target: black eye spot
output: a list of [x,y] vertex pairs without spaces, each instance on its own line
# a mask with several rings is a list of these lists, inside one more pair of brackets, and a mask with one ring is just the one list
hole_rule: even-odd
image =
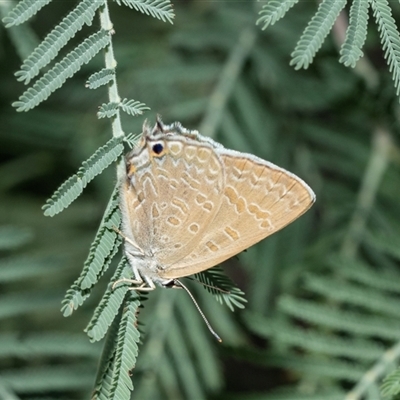
[[160,154],[164,149],[163,145],[159,143],[155,144],[154,144],[152,149],[155,154]]

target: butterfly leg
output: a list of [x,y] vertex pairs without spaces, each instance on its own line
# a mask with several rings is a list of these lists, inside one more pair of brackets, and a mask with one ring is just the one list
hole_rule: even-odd
[[153,281],[149,278],[145,278],[145,282],[142,283],[141,286],[137,287],[133,287],[129,289],[141,292],[148,292],[153,290],[157,288],[156,287]]
[[[132,279],[124,277],[114,282],[112,286],[112,290],[113,290],[121,283],[128,283],[134,285],[140,285],[138,286],[130,287],[129,290],[141,291],[145,292],[154,290],[156,288],[154,282],[149,278],[145,278],[145,281],[143,280],[138,271],[137,268],[133,267],[134,279]],[[129,257],[129,253],[127,253],[128,259]]]
[[144,254],[143,250],[135,243],[129,238],[119,229],[115,226],[113,226],[113,230],[118,234],[127,242],[132,246],[137,249],[140,253],[140,254]]

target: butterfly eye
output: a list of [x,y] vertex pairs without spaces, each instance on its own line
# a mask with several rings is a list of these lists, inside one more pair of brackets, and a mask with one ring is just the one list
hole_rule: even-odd
[[159,155],[164,150],[164,146],[160,143],[157,143],[153,145],[152,149],[155,154]]

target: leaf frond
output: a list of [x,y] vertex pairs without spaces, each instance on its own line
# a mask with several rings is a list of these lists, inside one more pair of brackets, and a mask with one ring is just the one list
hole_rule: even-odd
[[62,302],[62,306],[61,310],[64,316],[69,316],[80,306],[87,300],[91,293],[91,289],[101,276],[107,269],[118,250],[121,240],[117,234],[109,225],[119,227],[121,219],[119,207],[119,194],[118,185],[116,185],[105,212],[94,240],[90,248],[89,254],[82,271],[79,277],[67,292]]
[[[336,287],[335,291],[328,290],[332,284],[332,279],[314,275],[315,274],[307,274],[304,287],[308,289],[311,293],[323,295],[332,300],[362,308],[368,311],[375,312],[384,315],[396,317],[396,319],[400,317],[400,301],[395,297],[383,292],[380,290],[376,290],[355,284],[344,282]],[[368,302],[364,301],[368,297]]]
[[168,21],[173,25],[173,18],[175,17],[172,5],[170,0],[116,0],[117,4],[121,5],[121,3],[129,7],[148,15],[163,21],[164,22]]
[[327,36],[340,12],[346,4],[346,0],[323,0],[320,4],[316,13],[311,20],[302,35],[294,50],[290,64],[297,70],[301,68],[308,68],[318,50],[320,49],[324,40]]
[[14,73],[18,81],[22,81],[26,84],[30,82],[33,78],[39,74],[40,70],[52,61],[57,55],[62,47],[64,47],[68,42],[81,29],[84,24],[91,25],[96,11],[103,3],[101,0],[91,1],[93,0],[84,0],[78,4],[77,7],[68,14],[44,39],[28,58],[24,60],[20,71]]
[[51,217],[59,213],[69,206],[82,192],[87,185],[95,176],[99,174],[120,156],[123,151],[123,137],[110,139],[106,144],[98,149],[88,160],[84,161],[76,174],[67,179],[46,202],[42,208],[45,216],[49,216]]
[[61,311],[64,317],[70,316],[77,308],[81,306],[84,302],[90,295],[91,290],[85,289],[87,290],[82,290],[79,284],[78,279],[67,291],[62,303]]
[[400,368],[397,368],[384,378],[384,379],[381,386],[381,392],[383,397],[391,397],[399,394],[400,392]]
[[113,290],[111,286],[113,283],[124,277],[127,278],[132,278],[132,270],[125,256],[123,257],[120,262],[112,278],[109,286],[99,304],[94,311],[93,316],[85,330],[91,341],[93,342],[101,340],[106,334],[109,327],[112,323],[118,312],[124,300],[125,296],[129,289],[129,285],[120,285]]
[[362,48],[365,42],[367,35],[368,13],[369,1],[361,0],[354,0],[350,9],[350,19],[348,28],[346,34],[346,38],[341,48],[340,53],[341,56],[339,61],[343,63],[346,66],[354,67],[359,58],[363,56]]
[[141,115],[142,115],[144,111],[149,110],[151,109],[148,107],[143,103],[141,103],[132,99],[128,100],[127,98],[123,99],[120,105],[120,107],[123,111],[132,116]]
[[123,153],[124,149],[122,142],[124,137],[115,137],[111,139],[104,145],[97,150],[88,160],[84,161],[79,169],[77,174],[81,177],[84,187],[96,176],[100,174],[112,163],[117,160],[119,156]]
[[378,29],[380,33],[382,45],[385,52],[384,55],[389,65],[389,69],[392,74],[396,91],[396,95],[399,95],[400,89],[400,36],[396,26],[394,18],[392,16],[391,10],[387,0],[371,0],[371,4],[374,11],[374,16],[378,24]]
[[17,111],[27,111],[33,108],[45,100],[56,90],[61,87],[66,80],[74,75],[80,68],[84,64],[88,63],[98,52],[109,44],[110,40],[110,35],[107,31],[102,30],[88,37],[79,45],[59,62],[55,64],[53,68],[47,72],[19,97],[19,100],[13,103],[13,106],[17,108]]
[[384,352],[385,348],[383,345],[376,343],[372,341],[359,338],[345,338],[332,335],[328,336],[320,332],[313,330],[306,330],[292,325],[286,322],[275,320],[266,321],[262,316],[251,314],[247,314],[245,318],[253,332],[257,333],[260,337],[278,339],[283,344],[295,348],[301,348],[310,352],[321,354],[332,357],[345,357],[349,359],[373,361],[379,357]]
[[340,270],[341,275],[351,280],[371,288],[379,289],[384,292],[400,293],[400,288],[397,283],[400,279],[400,275],[394,271],[389,275],[387,276],[382,275],[379,271],[376,271],[368,265],[360,261],[348,263],[337,257],[329,259],[329,264],[334,268]]
[[289,296],[282,296],[279,302],[280,309],[286,313],[294,317],[298,317],[310,323],[328,327],[332,329],[340,329],[341,331],[359,335],[370,336],[378,336],[385,339],[394,340],[399,338],[400,323],[389,318],[375,316],[371,317],[355,312],[338,310],[323,304],[316,304],[312,301],[296,299]]
[[96,89],[101,86],[108,84],[110,82],[115,79],[115,69],[111,69],[105,68],[91,75],[88,79],[86,85],[87,88],[92,89]]
[[112,102],[106,104],[102,104],[99,108],[99,110],[97,114],[98,118],[109,118],[114,117],[117,113],[119,108],[131,116],[142,115],[145,110],[151,109],[144,104],[134,100],[123,99],[120,103]]
[[44,211],[44,215],[49,216],[53,216],[59,213],[66,208],[82,193],[83,189],[82,179],[77,175],[73,175],[64,182],[46,202],[42,208]]
[[40,1],[34,0],[22,0],[10,11],[8,15],[3,18],[3,22],[7,28],[18,25],[22,24],[38,12],[42,8],[51,2],[53,0],[44,0]]
[[15,249],[24,245],[29,242],[31,242],[34,236],[33,231],[25,227],[21,227],[13,225],[0,225],[0,251],[5,251]]
[[137,315],[140,303],[138,294],[131,290],[127,295],[119,328],[118,333],[115,355],[114,369],[110,391],[110,399],[129,399],[133,386],[130,374],[136,363],[136,359],[138,352],[138,346],[140,335],[137,325]]
[[215,267],[194,275],[194,278],[197,279],[204,284],[204,288],[213,295],[220,304],[226,304],[232,312],[236,308],[242,309],[246,306],[243,304],[248,302],[244,296],[244,292],[239,289],[227,276],[221,268]]
[[78,281],[80,286],[83,290],[91,287],[97,282],[100,277],[107,269],[111,261],[118,250],[119,244],[122,242],[120,236],[113,230],[113,226],[119,228],[121,221],[121,215],[119,207],[119,185],[116,185],[110,199],[95,237],[91,245],[89,253]]
[[104,118],[109,118],[113,117],[117,114],[119,107],[119,103],[115,102],[111,102],[102,104],[99,108],[99,111],[97,112],[97,116],[99,119]]
[[114,319],[106,335],[104,347],[98,369],[97,373],[95,386],[93,391],[92,400],[103,399],[109,399],[114,369],[115,362],[116,340],[117,337],[122,315],[122,309],[120,309],[116,319]]
[[286,14],[288,10],[294,6],[300,0],[284,0],[280,1],[274,0],[269,0],[263,7],[259,12],[260,18],[256,22],[256,24],[263,24],[261,29],[264,30],[269,26],[274,24]]

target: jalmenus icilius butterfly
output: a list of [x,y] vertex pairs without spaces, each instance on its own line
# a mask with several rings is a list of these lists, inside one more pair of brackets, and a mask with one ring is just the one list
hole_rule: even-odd
[[124,280],[136,285],[133,289],[140,291],[154,290],[156,284],[168,287],[184,287],[178,279],[213,267],[285,227],[307,211],[315,201],[315,194],[303,180],[286,170],[253,155],[227,149],[220,144],[194,131],[187,130],[178,123],[165,126],[159,117],[153,130],[145,123],[139,143],[126,155],[126,172],[121,182],[120,192],[122,217],[122,234],[125,239],[125,253],[133,269],[134,279]]

